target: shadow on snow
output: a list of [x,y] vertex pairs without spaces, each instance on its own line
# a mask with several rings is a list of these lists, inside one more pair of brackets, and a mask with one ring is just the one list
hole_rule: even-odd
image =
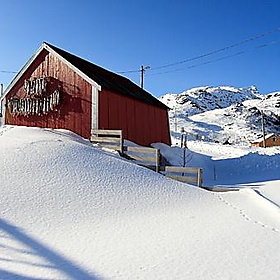
[[[4,234],[2,238],[6,237],[15,241],[19,242],[29,249],[25,250],[18,249],[12,246],[2,245],[0,247],[17,252],[23,254],[31,255],[35,255],[39,257],[49,264],[41,264],[29,261],[16,260],[5,258],[7,259],[1,258],[0,262],[3,261],[16,263],[40,267],[44,267],[48,269],[56,270],[60,273],[64,274],[67,279],[82,280],[96,280],[101,278],[86,271],[82,268],[78,266],[74,263],[52,250],[33,238],[29,236],[25,233],[19,228],[0,218],[0,229]],[[0,279],[13,280],[17,279],[18,280],[50,280],[50,278],[44,278],[43,274],[41,278],[27,276],[0,268]]]

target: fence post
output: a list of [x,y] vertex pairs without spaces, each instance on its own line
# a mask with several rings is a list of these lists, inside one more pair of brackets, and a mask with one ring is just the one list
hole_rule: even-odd
[[160,153],[159,149],[156,149],[156,170],[155,170],[158,174],[160,171]]
[[121,129],[120,132],[120,145],[119,149],[121,156],[123,153],[123,134]]
[[198,182],[198,187],[202,187],[202,172],[203,172],[201,168],[198,168],[198,172],[197,176]]

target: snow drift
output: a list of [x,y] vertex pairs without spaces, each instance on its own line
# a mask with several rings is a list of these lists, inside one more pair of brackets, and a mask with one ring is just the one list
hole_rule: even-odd
[[[213,193],[171,180],[144,168],[132,164],[114,155],[99,150],[83,139],[67,131],[7,126],[0,128],[0,166],[1,170],[0,205],[0,279],[7,279],[214,279],[278,279],[280,271],[278,264],[280,253],[277,249],[280,239],[279,207],[250,189],[243,191],[223,194]],[[275,193],[272,181],[270,195]]]

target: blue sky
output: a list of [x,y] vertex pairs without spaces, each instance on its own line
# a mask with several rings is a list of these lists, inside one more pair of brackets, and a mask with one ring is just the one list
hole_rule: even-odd
[[167,93],[178,93],[193,87],[208,85],[212,86],[229,85],[238,87],[257,86],[261,93],[266,93],[280,90],[279,68],[280,64],[280,0],[171,0],[122,0],[104,0],[100,1],[90,0],[69,1],[63,0],[2,0],[1,5],[0,28],[0,82],[7,86],[15,74],[6,72],[19,71],[44,41],[48,42],[112,71],[119,72],[136,71],[122,74],[139,85],[141,65],[152,67],[145,72],[144,87],[156,97]]

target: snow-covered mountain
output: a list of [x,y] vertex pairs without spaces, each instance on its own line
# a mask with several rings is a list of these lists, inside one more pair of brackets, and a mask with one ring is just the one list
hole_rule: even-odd
[[188,137],[192,139],[198,139],[212,142],[227,143],[233,144],[238,143],[247,144],[262,136],[262,111],[264,117],[265,131],[268,133],[280,133],[280,92],[265,94],[260,94],[256,87],[252,86],[247,88],[238,88],[226,86],[216,87],[206,87],[200,87],[187,90],[179,94],[167,94],[159,98],[164,103],[171,108],[170,113],[170,123],[173,140],[176,143],[180,137],[180,132],[182,128],[188,133]]

